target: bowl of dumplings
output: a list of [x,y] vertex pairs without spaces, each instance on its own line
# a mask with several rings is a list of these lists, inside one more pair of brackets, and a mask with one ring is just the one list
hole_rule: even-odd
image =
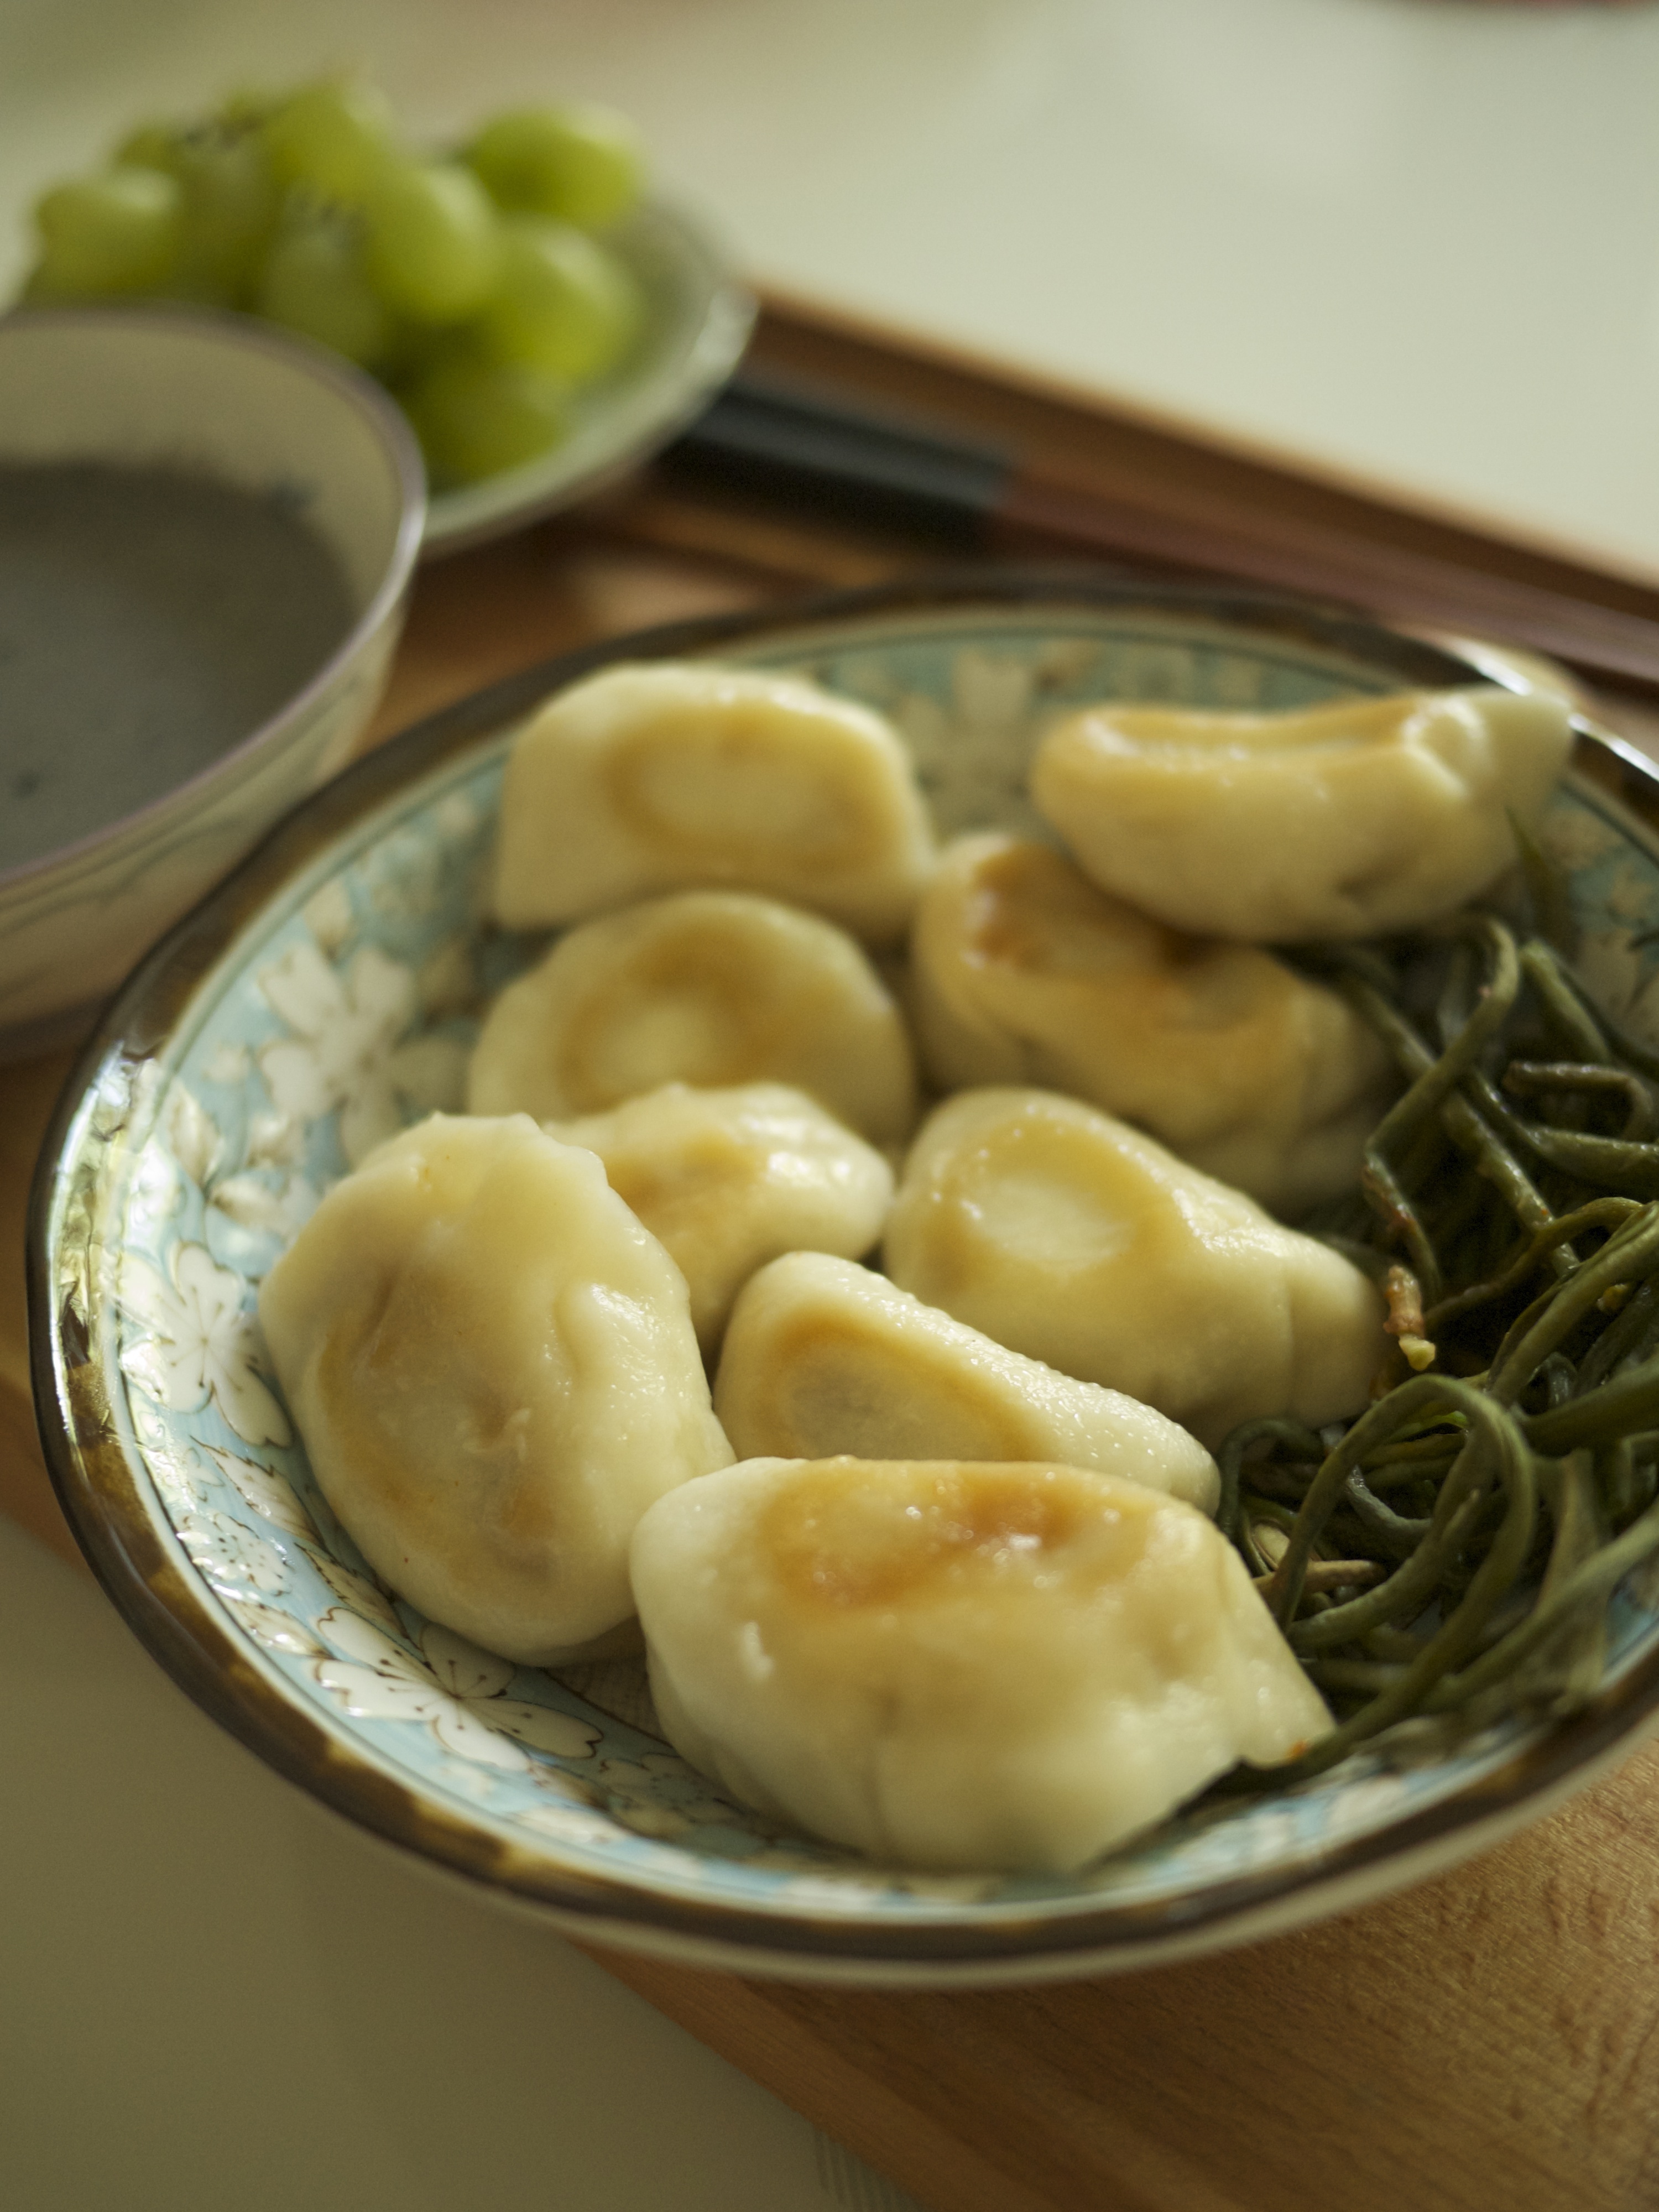
[[589,1939],[750,1972],[902,1984],[1089,1975],[1251,1939],[1439,1869],[1542,1811],[1622,1753],[1659,1700],[1650,1324],[1648,1146],[1659,889],[1651,771],[1577,719],[1559,690],[1337,614],[1248,595],[988,572],[641,635],[536,669],[409,731],[310,800],[131,977],[87,1049],[46,1142],[31,1218],[31,1321],[42,1431],[64,1510],[111,1598],[184,1690],[272,1767],[381,1839]]

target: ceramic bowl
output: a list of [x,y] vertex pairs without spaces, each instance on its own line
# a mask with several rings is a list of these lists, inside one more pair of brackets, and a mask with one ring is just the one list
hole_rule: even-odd
[[753,328],[755,301],[731,275],[727,257],[708,223],[674,205],[653,201],[606,235],[606,242],[629,268],[645,296],[646,319],[641,336],[617,371],[576,400],[569,436],[547,454],[473,484],[435,493],[429,504],[423,550],[428,557],[485,541],[586,498],[639,465],[693,421],[736,368]]
[[422,528],[425,484],[418,453],[399,413],[375,386],[343,364],[245,319],[179,310],[29,309],[0,318],[0,463],[70,461],[167,465],[274,498],[306,519],[337,558],[356,615],[344,640],[297,695],[193,776],[137,811],[52,853],[0,871],[0,1054],[18,1056],[82,1027],[145,946],[180,916],[281,814],[342,766],[382,690]]
[[[408,732],[309,802],[145,963],[107,1015],[64,1097],[44,1152],[30,1226],[30,1318],[40,1418],[61,1501],[97,1573],[137,1634],[192,1697],[276,1770],[380,1838],[587,1937],[751,1972],[883,1983],[1025,1980],[1156,1962],[1297,1924],[1443,1866],[1542,1812],[1626,1751],[1659,1703],[1659,1615],[1628,1593],[1613,1605],[1607,1684],[1587,1710],[1555,1726],[1499,1725],[1431,1764],[1395,1765],[1372,1753],[1277,1796],[1202,1802],[1078,1877],[930,1877],[828,1849],[735,1808],[657,1735],[638,1662],[548,1672],[518,1668],[424,1620],[377,1585],[321,1498],[264,1366],[253,1315],[256,1285],[323,1189],[384,1133],[435,1107],[453,1107],[481,1001],[529,955],[479,917],[509,736],[545,692],[606,661],[694,653],[799,671],[889,712],[911,746],[943,829],[1029,823],[1024,779],[1035,738],[1055,710],[1099,697],[1291,708],[1333,696],[1470,680],[1470,663],[1362,624],[1258,599],[983,575],[629,638],[547,665]],[[1659,1028],[1659,848],[1653,771],[1585,729],[1575,771],[1551,806],[1544,842],[1571,877],[1588,976],[1639,1028]]]

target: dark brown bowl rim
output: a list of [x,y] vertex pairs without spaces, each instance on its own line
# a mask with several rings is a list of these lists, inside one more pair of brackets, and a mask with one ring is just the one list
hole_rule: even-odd
[[[141,962],[113,999],[70,1074],[45,1137],[29,1199],[27,1303],[37,1419],[48,1468],[64,1515],[96,1577],[141,1642],[202,1710],[280,1774],[375,1836],[600,1939],[678,1950],[750,1972],[827,1971],[947,1979],[956,1972],[1100,1972],[1114,1961],[1243,1940],[1292,1896],[1298,1921],[1389,1884],[1389,1864],[1461,1856],[1586,1779],[1659,1708],[1659,1648],[1645,1655],[1583,1711],[1522,1745],[1498,1767],[1385,1829],[1329,1846],[1314,1864],[1243,1875],[1157,1904],[1000,1908],[993,1918],[896,1924],[887,1915],[778,1913],[654,1891],[615,1875],[580,1873],[514,1847],[356,1757],[250,1663],[222,1616],[155,1530],[111,1418],[94,1360],[55,1306],[48,1224],[58,1164],[81,1101],[113,1064],[143,1062],[167,1037],[182,1007],[241,929],[304,862],[411,783],[492,739],[553,690],[613,661],[676,658],[872,617],[1067,605],[1207,619],[1358,659],[1417,686],[1492,680],[1455,653],[1335,609],[1252,591],[1151,582],[1091,568],[960,568],[631,634],[557,655],[443,708],[370,753],[296,808]],[[1659,773],[1634,750],[1580,721],[1576,764],[1604,793],[1659,830]]]

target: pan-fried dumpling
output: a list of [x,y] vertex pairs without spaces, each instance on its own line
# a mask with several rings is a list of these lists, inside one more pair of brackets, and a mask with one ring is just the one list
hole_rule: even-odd
[[732,1315],[715,1382],[715,1412],[738,1457],[1057,1461],[1138,1481],[1213,1512],[1220,1481],[1212,1457],[1182,1429],[1149,1407],[1012,1352],[854,1261],[802,1250],[774,1261],[747,1284]]
[[372,1567],[428,1616],[510,1659],[538,1665],[582,1652],[631,1618],[626,1547],[641,1510],[671,1486],[731,1462],[732,1453],[714,1417],[678,1268],[613,1192],[594,1153],[558,1143],[523,1116],[501,1121],[437,1115],[386,1143],[329,1193],[264,1282],[258,1310],[275,1368],[325,1497]]
[[697,1335],[706,1354],[717,1348],[735,1297],[757,1270],[785,1252],[836,1253],[854,1259],[878,1243],[893,1192],[893,1175],[885,1159],[799,1091],[781,1085],[753,1085],[708,1091],[675,1083],[597,1116],[549,1125],[553,1135],[599,1153],[611,1187],[669,1252],[686,1277]]
[[695,663],[617,666],[589,678],[552,699],[517,738],[505,774],[495,894],[498,919],[513,929],[575,921],[654,892],[695,887],[738,886],[790,898],[878,943],[901,936],[932,859],[932,832],[907,750],[880,714],[802,679]]
[[924,1066],[942,1088],[1030,1083],[1079,1096],[1146,1128],[1182,1158],[1280,1212],[1294,1213],[1357,1182],[1366,1139],[1395,1086],[1389,1056],[1372,1030],[1337,993],[1299,975],[1261,948],[1184,937],[1095,886],[1066,856],[1045,845],[996,832],[965,837],[949,849],[920,907],[913,940],[916,1024]]
[[1379,1292],[1355,1267],[1325,1245],[1278,1224],[1255,1202],[1181,1161],[1139,1132],[1079,1101],[1038,1091],[993,1088],[961,1093],[931,1116],[910,1150],[884,1242],[887,1272],[896,1282],[1011,1348],[1156,1407],[1214,1449],[1241,1421],[1290,1413],[1314,1427],[1363,1409],[1386,1347]]
[[882,1860],[941,1868],[1068,1873],[1152,1826],[1237,1761],[1277,1765],[1329,1725],[1328,1716],[1229,1544],[1194,1509],[1136,1484],[1056,1464],[749,1460],[676,1491],[651,1508],[636,1529],[630,1561],[657,1711],[681,1754],[744,1803]]
[[1093,880],[1176,928],[1260,943],[1355,937],[1411,927],[1445,915],[1492,884],[1517,858],[1511,819],[1529,829],[1537,820],[1571,749],[1571,707],[1557,695],[1478,685],[1447,691],[1348,699],[1289,714],[1231,714],[1101,705],[1066,719],[1047,735],[1033,763],[1032,796]]
[[540,964],[503,990],[485,1021],[469,1070],[468,1109],[485,1115],[523,1111],[547,1121],[599,1112],[675,1080],[711,1089],[772,1080],[799,1088],[878,1146],[902,1141],[915,1120],[915,1073],[908,1039],[896,1007],[864,952],[846,933],[823,920],[750,893],[694,892],[654,900],[584,925],[560,939]]

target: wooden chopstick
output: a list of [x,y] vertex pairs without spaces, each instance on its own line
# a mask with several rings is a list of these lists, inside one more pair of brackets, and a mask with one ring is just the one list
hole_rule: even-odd
[[1552,655],[1589,678],[1659,695],[1659,592],[1652,617],[1396,542],[1353,523],[1299,514],[1273,504],[1209,499],[1203,511],[1099,487],[995,446],[866,411],[807,389],[749,374],[738,377],[663,459],[669,473],[707,487],[788,504],[814,515],[907,532],[957,551],[975,549],[1129,560],[1174,572],[1255,583],[1347,605],[1387,618],[1476,633]]

